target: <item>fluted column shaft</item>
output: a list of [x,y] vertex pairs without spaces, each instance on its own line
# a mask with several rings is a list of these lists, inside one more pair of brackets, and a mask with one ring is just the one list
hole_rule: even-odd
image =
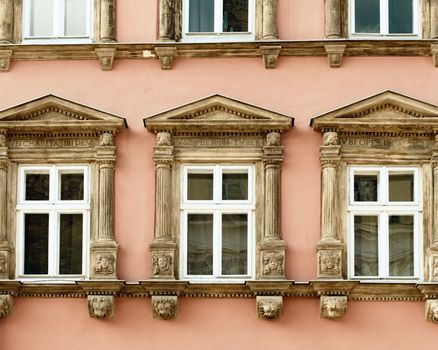
[[0,159],[0,241],[7,241],[7,184],[7,178],[8,164],[6,160]]
[[172,171],[170,162],[157,162],[156,169],[156,207],[155,230],[155,239],[171,239],[170,219],[171,215],[171,177]]
[[14,34],[14,0],[0,0],[0,43],[12,43]]
[[114,187],[114,162],[108,161],[99,163],[99,232],[98,230],[99,239],[108,240],[112,240],[115,238],[114,231],[114,195],[113,191]]
[[279,201],[280,197],[280,167],[279,163],[275,162],[271,162],[265,163],[265,187],[266,191],[265,202],[265,238],[272,239],[280,238],[279,222],[280,220],[280,205]]
[[100,42],[116,42],[116,0],[101,0],[100,15]]
[[174,0],[160,0],[159,6],[159,16],[160,20],[159,31],[159,41],[175,41],[175,7]]
[[438,0],[430,0],[430,13],[431,19],[430,38],[433,39],[437,39],[438,37]]
[[438,216],[437,218],[438,210],[438,163],[434,163],[433,166],[433,246],[437,246],[438,248]]
[[332,162],[323,162],[322,167],[322,187],[323,191],[322,198],[322,218],[321,223],[322,227],[321,232],[321,239],[336,239],[336,235],[335,218],[337,211],[336,207],[337,203],[335,196],[336,190],[336,178],[337,174],[336,163]]
[[341,38],[342,35],[341,30],[341,4],[340,0],[326,0],[326,38]]
[[279,38],[278,35],[277,16],[278,18],[278,0],[263,0],[263,10],[262,33],[262,40],[275,40]]

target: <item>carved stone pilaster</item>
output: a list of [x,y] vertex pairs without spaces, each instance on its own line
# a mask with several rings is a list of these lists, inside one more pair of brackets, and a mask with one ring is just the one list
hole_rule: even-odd
[[169,320],[177,318],[178,300],[178,296],[158,296],[154,295],[151,297],[153,317],[154,319]]
[[281,46],[261,46],[260,49],[263,59],[264,64],[266,69],[271,69],[276,68],[278,57],[281,51]]
[[10,70],[10,64],[12,57],[13,51],[11,50],[0,50],[0,72],[6,72]]
[[0,279],[8,279],[10,269],[13,263],[9,260],[12,258],[10,244],[8,240],[8,235],[7,218],[8,214],[7,210],[7,181],[9,165],[7,142],[7,137],[6,133],[0,130]]
[[88,301],[88,308],[90,317],[98,319],[106,319],[113,318],[115,309],[114,306],[114,296],[102,295],[90,295],[87,297]]
[[175,41],[175,0],[159,0],[159,21],[160,19],[159,28],[159,36],[158,41],[168,42],[171,41]]
[[430,39],[438,39],[438,0],[430,0]]
[[262,32],[262,40],[276,40],[279,38],[278,33],[278,23],[277,25],[278,17],[278,0],[263,0],[263,9]]
[[338,68],[341,66],[342,62],[343,55],[345,51],[346,47],[346,45],[336,45],[328,44],[324,46],[327,54],[329,64],[331,68]]
[[164,70],[171,70],[173,65],[174,58],[177,54],[177,48],[175,47],[156,47],[155,49],[156,55],[157,55],[160,62],[161,69]]
[[432,60],[434,67],[438,67],[438,44],[431,44],[431,52]]
[[14,0],[0,0],[0,44],[8,44],[13,43],[14,39]]
[[322,295],[320,298],[320,317],[324,319],[328,319],[333,320],[341,319],[345,315],[347,308],[347,303],[348,299],[347,296],[328,296]]
[[12,315],[13,303],[13,296],[8,294],[4,294],[0,295],[0,319],[8,317]]
[[116,42],[116,0],[100,0],[100,25],[99,38],[99,42],[105,43],[109,43]]
[[98,234],[99,240],[113,240],[115,236],[114,233],[114,195],[113,191],[114,187],[114,161],[105,161],[99,163],[99,227]]
[[101,65],[101,69],[104,71],[108,71],[112,70],[112,67],[114,59],[116,53],[116,49],[114,48],[98,48],[94,51],[99,59]]
[[341,0],[326,0],[326,38],[330,39],[335,38],[342,38],[342,31],[341,8]]
[[256,296],[256,306],[257,314],[259,319],[270,320],[274,320],[280,318],[283,312],[283,296]]

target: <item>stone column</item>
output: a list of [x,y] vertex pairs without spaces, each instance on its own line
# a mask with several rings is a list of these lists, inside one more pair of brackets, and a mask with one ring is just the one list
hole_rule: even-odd
[[434,150],[431,161],[432,161],[433,179],[433,212],[432,216],[433,220],[433,224],[432,231],[433,229],[432,243],[428,251],[429,259],[429,280],[434,282],[438,282],[438,215],[438,152],[438,134],[435,138],[435,145]]
[[280,225],[280,210],[279,206],[280,192],[280,162],[276,161],[266,162],[265,163],[265,187],[266,191],[265,196],[265,239],[280,239],[280,233],[279,229]]
[[163,42],[171,41],[175,41],[175,0],[160,0],[159,5],[159,21],[160,19],[159,28],[159,36],[158,41],[165,41]]
[[110,240],[114,239],[114,191],[114,161],[104,161],[99,163],[99,223],[98,240]]
[[438,0],[430,0],[430,14],[431,18],[430,25],[431,26],[430,31],[430,39],[438,39]]
[[14,39],[14,0],[0,0],[0,44],[4,44],[13,43]]
[[338,176],[337,171],[340,161],[340,146],[338,144],[338,133],[331,131],[323,133],[323,145],[321,148],[321,154],[320,158],[322,169],[322,196],[321,219],[321,238],[317,246],[318,270],[318,278],[342,278],[343,243],[337,237],[336,217],[339,215],[338,208],[337,192],[339,187],[337,178]]
[[342,38],[341,12],[341,0],[326,0],[326,38],[330,39],[335,38]]
[[107,43],[116,42],[116,0],[101,0],[100,13],[100,42]]
[[7,222],[8,218],[7,205],[7,199],[8,195],[7,190],[7,181],[9,164],[9,160],[7,154],[7,137],[5,132],[0,131],[0,279],[9,279],[9,269],[12,265],[10,260],[11,258],[11,249],[8,238],[8,231]]
[[170,133],[166,132],[159,132],[157,135],[157,145],[154,149],[154,160],[156,164],[155,223],[155,231],[154,240],[150,245],[150,249],[152,257],[152,278],[161,279],[175,279],[175,268],[176,244],[174,241],[172,233],[172,212],[171,208],[172,202],[172,168],[174,160],[173,152],[172,139]]
[[263,10],[262,14],[263,18],[262,23],[262,40],[275,40],[279,39],[278,32],[277,20],[278,16],[278,0],[263,0]]

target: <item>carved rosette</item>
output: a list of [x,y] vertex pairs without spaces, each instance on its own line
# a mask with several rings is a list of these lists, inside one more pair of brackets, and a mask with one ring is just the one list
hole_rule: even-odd
[[13,298],[11,295],[7,294],[1,294],[0,297],[0,319],[8,317],[12,315],[13,302]]
[[259,319],[270,320],[274,320],[280,318],[283,312],[283,296],[256,296],[256,306],[257,314]]
[[0,0],[0,44],[8,44],[13,43],[14,39],[14,0]]
[[347,296],[326,296],[324,295],[320,297],[320,317],[324,319],[328,319],[333,320],[341,319],[345,315],[347,308],[347,303],[348,299]]
[[175,319],[177,315],[177,309],[178,303],[177,296],[155,296],[155,295],[151,297],[153,317],[155,319],[168,320]]
[[93,318],[100,319],[108,319],[114,317],[114,296],[102,295],[89,295],[87,299],[88,299],[88,304],[89,316]]
[[100,0],[100,42],[109,43],[116,42],[116,0]]

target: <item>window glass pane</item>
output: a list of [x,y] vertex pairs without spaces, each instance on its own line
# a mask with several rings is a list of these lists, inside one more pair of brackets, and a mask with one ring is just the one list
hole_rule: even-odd
[[61,180],[60,187],[61,185],[60,192],[60,200],[84,200],[84,173],[68,174],[63,173],[59,175]]
[[223,0],[223,32],[248,32],[248,0]]
[[24,243],[25,247],[24,258],[24,274],[48,274],[48,238],[49,218],[49,214],[24,214]]
[[406,33],[413,33],[413,0],[389,0],[389,33],[403,34]]
[[188,173],[187,196],[187,200],[213,200],[213,173]]
[[389,218],[389,268],[390,276],[414,276],[414,250],[413,246],[414,228],[414,216],[407,216],[391,215]]
[[222,275],[243,275],[247,273],[247,237],[248,219],[247,214],[222,214]]
[[50,178],[49,174],[35,174],[30,173],[26,174],[25,197],[26,200],[49,200],[49,182]]
[[188,214],[188,218],[187,237],[188,235],[187,270],[189,275],[213,275],[213,214]]
[[87,14],[88,0],[65,0],[65,36],[85,36],[87,33]]
[[355,14],[354,12],[355,20],[355,33],[380,33],[380,0],[355,0]]
[[354,266],[355,276],[378,276],[378,216],[354,216]]
[[414,201],[414,174],[405,174],[389,173],[389,201]]
[[214,0],[189,0],[189,32],[214,32]]
[[222,176],[222,200],[248,200],[248,173],[226,173],[224,172]]
[[30,5],[30,36],[53,36],[54,4],[54,0],[31,0]]
[[83,214],[60,214],[60,248],[59,274],[82,274],[82,254],[83,220]]
[[362,175],[354,174],[354,201],[361,202],[368,202],[377,201],[378,197],[378,175]]

